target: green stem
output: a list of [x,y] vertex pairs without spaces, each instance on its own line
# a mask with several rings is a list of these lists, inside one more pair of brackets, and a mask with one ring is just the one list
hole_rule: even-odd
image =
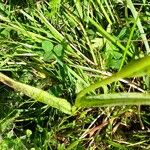
[[47,92],[37,88],[33,87],[29,85],[25,84],[15,81],[12,79],[1,73],[0,74],[0,82],[1,82],[7,85],[17,91],[21,92],[31,98],[37,101],[41,102],[58,109],[62,111],[67,114],[72,114],[72,108],[70,104],[66,99],[58,98],[53,95],[52,95]]

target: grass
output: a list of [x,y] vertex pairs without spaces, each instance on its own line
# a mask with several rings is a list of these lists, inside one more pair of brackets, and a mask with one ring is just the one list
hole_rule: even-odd
[[[145,55],[149,52],[149,31],[150,5],[148,1],[108,1],[104,0],[78,1],[57,0],[47,1],[25,1],[23,5],[19,0],[16,4],[14,0],[0,2],[0,41],[1,45],[0,56],[0,72],[8,76],[17,81],[42,89],[55,96],[66,99],[74,106],[77,93],[96,82],[105,78],[118,71],[130,61]],[[0,149],[15,149],[13,150],[26,149],[36,150],[45,149],[56,149],[60,150],[67,149],[87,149],[91,150],[98,149],[124,149],[128,150],[139,149],[150,149],[149,130],[150,123],[149,118],[150,106],[140,106],[130,105],[106,107],[92,107],[79,109],[75,115],[67,115],[56,109],[35,101],[22,93],[13,90],[4,84],[0,83],[0,95],[1,99],[0,112]],[[105,85],[95,90],[93,94],[101,94],[105,96],[112,92],[114,96],[118,93],[126,93],[130,95],[130,92],[149,92],[149,77],[144,75],[140,77],[135,77],[118,81],[107,86]],[[90,99],[89,95],[86,99]]]

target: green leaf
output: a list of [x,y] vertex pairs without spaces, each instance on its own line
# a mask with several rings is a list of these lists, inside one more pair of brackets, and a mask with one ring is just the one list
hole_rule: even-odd
[[54,46],[50,41],[43,41],[42,43],[42,47],[45,52],[46,53],[50,52],[50,50],[51,52]]
[[79,100],[77,101],[76,106],[79,107],[97,107],[101,106],[100,107],[112,106],[129,105],[150,105],[150,94],[144,93],[116,93],[112,94],[105,94],[90,96],[83,97]]
[[49,41],[43,41],[42,44],[42,48],[44,51],[44,59],[45,61],[49,61],[49,60],[54,58],[54,55],[52,50],[53,50],[54,45]]
[[121,62],[121,60],[122,54],[116,51],[114,51],[108,55],[110,56],[108,57],[106,63],[107,61],[107,67],[110,68],[115,69],[119,69]]
[[[144,31],[144,29],[140,20],[140,18],[138,18],[137,22],[137,26],[140,32],[141,36],[142,39],[146,49],[148,55],[150,53],[150,49],[148,41],[146,35]],[[136,19],[138,16],[139,15],[137,11],[136,12],[136,8],[135,8],[133,3],[132,0],[126,0],[127,4],[127,5],[131,11],[132,14],[135,20],[136,20]]]
[[84,96],[89,92],[91,92],[98,88],[111,83],[119,80],[126,77],[137,77],[142,76],[148,74],[150,74],[150,56],[146,56],[142,58],[131,62],[122,69],[117,73],[112,75],[112,76],[105,79],[97,82],[93,84],[92,84],[78,93],[76,100],[76,105],[78,102],[79,101],[83,100]]
[[[121,49],[121,50],[125,51],[125,47],[119,42],[121,41],[118,41],[116,37],[113,36],[106,31],[105,30],[102,26],[93,20],[92,18],[88,17],[89,21],[92,25],[96,27],[100,34],[109,41]],[[127,54],[130,56],[132,56],[132,53],[128,51],[127,50]]]
[[82,4],[81,4],[80,0],[74,0],[74,2],[75,4],[80,17],[83,18],[82,8]]
[[61,4],[61,0],[51,0],[49,3],[49,7],[51,10],[51,12],[49,14],[50,17],[56,16],[54,15],[59,11]]
[[47,92],[37,88],[33,87],[29,85],[25,84],[15,81],[12,79],[8,77],[1,73],[0,74],[0,82],[1,82],[13,88],[13,89],[23,93],[24,94],[33,99],[37,101],[41,102],[58,109],[63,112],[67,114],[72,114],[72,108],[70,104],[66,99],[55,97],[55,96],[50,94]]
[[55,46],[53,50],[55,54],[59,57],[62,56],[63,48],[64,47],[60,44],[59,44]]

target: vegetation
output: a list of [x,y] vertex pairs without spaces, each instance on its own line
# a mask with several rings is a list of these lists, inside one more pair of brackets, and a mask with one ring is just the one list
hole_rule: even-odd
[[64,0],[39,1],[33,0],[19,1],[11,0],[5,0],[0,3],[0,41],[1,45],[0,56],[0,95],[1,99],[0,112],[0,129],[1,133],[0,138],[0,149],[4,150],[11,149],[17,150],[22,149],[40,150],[51,149],[56,149],[60,150],[67,149],[87,149],[91,150],[100,149],[122,149],[126,150],[141,149],[150,149],[149,126],[150,96],[148,92],[150,87],[149,76],[150,56],[146,56],[150,53],[149,43],[150,3],[145,0],[96,0],[86,1],[74,0],[70,1]]

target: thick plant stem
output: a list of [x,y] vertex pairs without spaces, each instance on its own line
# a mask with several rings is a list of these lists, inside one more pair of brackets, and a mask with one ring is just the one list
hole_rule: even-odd
[[70,104],[66,99],[58,98],[53,95],[52,95],[47,92],[37,88],[33,87],[29,85],[25,84],[15,81],[12,79],[1,73],[0,74],[0,82],[1,82],[7,85],[17,91],[21,92],[31,98],[37,101],[41,102],[58,109],[62,111],[67,114],[72,114],[72,108]]

